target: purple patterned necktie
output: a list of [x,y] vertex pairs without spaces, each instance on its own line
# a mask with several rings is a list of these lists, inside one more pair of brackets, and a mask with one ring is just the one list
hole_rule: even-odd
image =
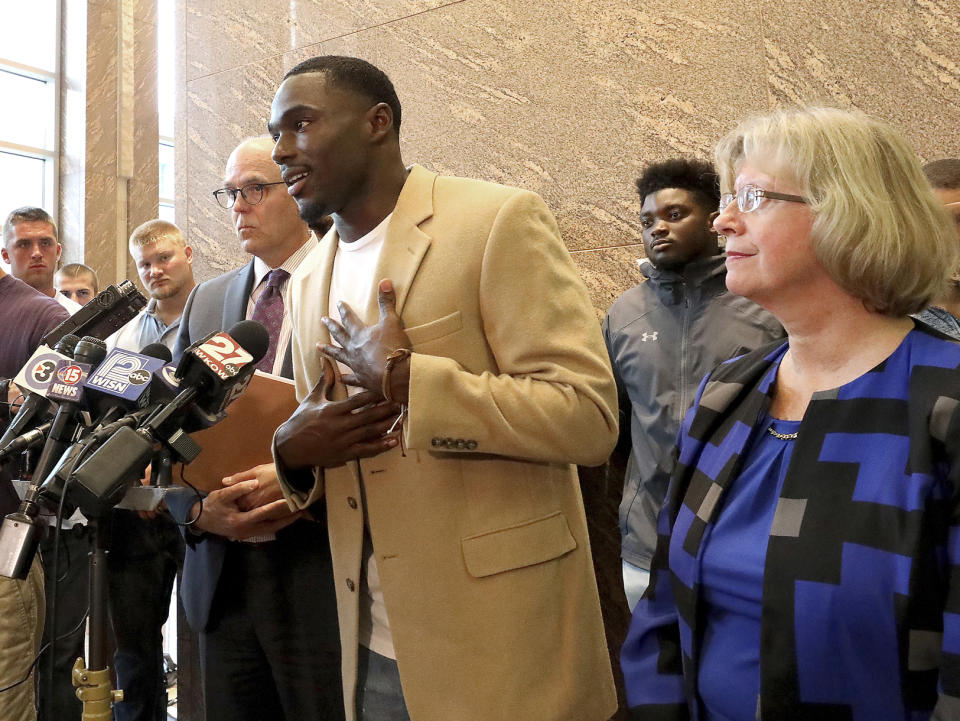
[[284,306],[281,286],[290,275],[287,271],[278,268],[271,271],[267,276],[267,284],[256,301],[251,319],[260,323],[267,329],[270,341],[267,353],[257,365],[258,369],[268,373],[273,373],[274,362],[278,351],[277,347],[284,313]]

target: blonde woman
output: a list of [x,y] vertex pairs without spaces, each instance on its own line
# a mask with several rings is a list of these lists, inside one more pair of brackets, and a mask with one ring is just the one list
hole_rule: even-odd
[[857,112],[807,107],[749,119],[721,142],[715,154],[724,194],[715,228],[727,238],[727,288],[756,302],[778,317],[789,338],[719,366],[705,379],[681,429],[667,503],[661,516],[651,587],[636,608],[622,657],[629,703],[637,719],[877,721],[960,718],[960,589],[949,578],[960,578],[960,515],[957,511],[960,435],[960,345],[908,317],[928,304],[957,263],[955,230],[924,178],[914,153],[890,126]]

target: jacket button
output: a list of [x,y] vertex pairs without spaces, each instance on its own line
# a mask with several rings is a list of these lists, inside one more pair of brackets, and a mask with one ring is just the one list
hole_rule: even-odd
[[353,497],[347,497],[347,502],[350,508],[353,509],[357,509],[358,505],[356,499]]
[[456,448],[461,450],[465,448],[466,446],[466,441],[463,439],[457,439],[455,443],[456,443]]
[[438,437],[434,437],[431,441],[431,445],[435,447],[438,447],[442,445],[443,441],[444,440]]
[[346,585],[349,591],[352,592],[355,590],[355,584],[353,580],[349,578],[347,579],[346,580]]
[[476,441],[474,440],[471,440],[467,441],[466,446],[467,450],[472,450],[476,449],[478,445]]

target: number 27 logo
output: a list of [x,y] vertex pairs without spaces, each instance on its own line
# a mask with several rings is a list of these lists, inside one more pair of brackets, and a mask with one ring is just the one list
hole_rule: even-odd
[[253,358],[249,353],[235,342],[229,335],[222,333],[211,338],[200,346],[200,349],[221,363],[239,366],[252,362]]

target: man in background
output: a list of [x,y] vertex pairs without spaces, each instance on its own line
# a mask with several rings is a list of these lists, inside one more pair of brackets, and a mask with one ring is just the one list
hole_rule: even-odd
[[[162,628],[167,619],[174,580],[184,552],[181,531],[162,507],[158,512],[141,516],[131,510],[113,509],[111,553],[108,558],[111,616],[116,642],[114,661],[118,687],[124,691],[124,700],[114,705],[114,721],[166,721],[167,695],[163,669]],[[172,351],[187,298],[195,285],[192,266],[193,253],[179,228],[168,221],[157,219],[140,224],[129,238],[129,250],[149,299],[146,307],[107,341],[109,345],[137,353],[150,344],[163,343]]]
[[673,159],[650,165],[635,183],[642,202],[640,221],[646,260],[640,264],[645,281],[625,292],[609,309],[602,327],[617,383],[621,410],[621,439],[629,431],[631,442],[620,512],[624,587],[631,612],[648,584],[650,563],[657,539],[657,518],[667,489],[651,485],[656,466],[673,447],[679,426],[704,375],[719,363],[784,335],[777,319],[749,300],[729,293],[725,285],[726,266],[712,223],[717,214],[720,196],[717,176],[711,164],[699,160]]
[[[960,159],[942,159],[925,164],[923,168],[936,196],[940,199],[946,210],[956,219],[958,238],[960,243]],[[915,316],[940,331],[960,340],[960,273],[960,268],[953,275],[941,295],[934,299],[929,307]]]
[[83,306],[99,293],[99,284],[96,272],[87,265],[80,263],[70,263],[57,270],[54,277],[54,286],[57,292]]
[[82,306],[55,291],[53,280],[62,251],[62,246],[58,241],[56,224],[46,211],[37,207],[22,207],[12,211],[5,220],[3,228],[3,247],[0,252],[5,263],[10,265],[12,275],[47,296],[53,298],[72,314]]
[[[34,558],[27,579],[21,581],[0,577],[0,688],[9,689],[0,693],[0,719],[7,721],[35,721],[35,672],[30,666],[39,648],[44,622],[45,608],[43,572],[39,558]],[[7,401],[10,381],[27,361],[44,335],[68,317],[67,312],[51,299],[0,269],[0,356],[0,402]],[[0,469],[0,516],[16,511],[20,501],[11,483],[11,477],[5,467]],[[0,434],[7,427],[7,403],[2,403],[4,413],[0,413]]]
[[172,350],[174,346],[187,299],[195,285],[193,274],[193,252],[177,225],[164,220],[156,219],[143,223],[134,230],[129,241],[129,249],[141,281],[149,297],[147,305],[142,311],[108,340],[108,344],[137,352],[151,343],[162,343]]
[[[311,507],[309,517],[291,511],[283,501],[272,462],[249,469],[237,468],[223,458],[224,487],[208,494],[201,505],[192,498],[169,499],[171,510],[180,521],[197,520],[186,532],[187,548],[180,594],[190,626],[199,632],[207,721],[304,721],[314,719],[335,720],[344,717],[340,684],[340,650],[324,501]],[[269,350],[258,366],[259,370],[292,379],[290,347],[291,323],[283,298],[289,278],[317,243],[300,216],[270,155],[274,145],[270,138],[255,138],[242,142],[228,158],[223,185],[214,195],[222,208],[228,210],[241,247],[251,258],[245,266],[198,285],[187,302],[174,354],[177,359],[190,344],[247,318],[262,322],[270,334]],[[269,440],[274,428],[264,428],[264,453],[269,459]]]

